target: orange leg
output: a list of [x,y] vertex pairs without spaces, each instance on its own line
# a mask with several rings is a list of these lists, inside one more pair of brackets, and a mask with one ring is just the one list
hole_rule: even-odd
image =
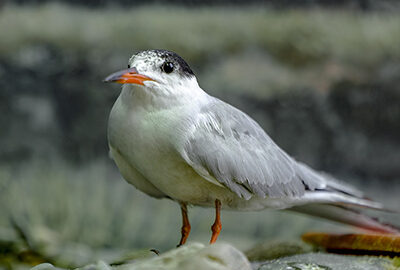
[[180,203],[181,207],[182,219],[181,238],[180,243],[179,241],[178,247],[184,244],[185,244],[186,241],[189,235],[191,228],[187,212],[187,205],[184,203]]
[[216,216],[215,221],[211,228],[212,230],[212,236],[210,241],[210,245],[211,244],[215,243],[217,239],[222,228],[221,220],[220,217],[221,203],[217,198],[215,201]]

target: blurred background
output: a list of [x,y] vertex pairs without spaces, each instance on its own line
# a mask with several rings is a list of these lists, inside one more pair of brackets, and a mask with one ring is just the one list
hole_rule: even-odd
[[[181,221],[179,205],[167,200],[155,200],[137,191],[122,179],[112,160],[108,159],[107,120],[111,108],[120,91],[120,86],[101,83],[105,76],[126,66],[129,57],[139,50],[161,48],[175,51],[191,65],[203,89],[243,110],[256,119],[282,148],[297,159],[359,187],[371,197],[395,209],[400,207],[400,7],[399,1],[348,0],[336,1],[309,0],[283,1],[274,0],[164,1],[90,0],[36,1],[0,1],[0,268],[13,269],[22,259],[13,255],[14,250],[20,251],[27,245],[45,251],[50,258],[62,254],[67,266],[78,266],[98,258],[106,259],[116,252],[153,248],[163,251],[174,247],[179,240]],[[223,228],[220,238],[244,250],[259,241],[295,239],[308,230],[351,231],[346,227],[286,212],[263,211],[254,213],[223,212]],[[192,241],[208,242],[215,211],[211,209],[191,208]],[[399,217],[388,216],[389,221],[399,223]]]

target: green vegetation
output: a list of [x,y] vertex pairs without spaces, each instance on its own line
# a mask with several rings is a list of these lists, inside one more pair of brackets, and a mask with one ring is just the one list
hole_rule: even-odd
[[[180,236],[181,217],[178,204],[168,200],[159,200],[153,199],[137,191],[122,179],[109,160],[98,161],[82,168],[66,166],[64,162],[56,160],[50,163],[33,163],[21,165],[17,171],[3,166],[0,171],[0,250],[13,250],[18,253],[0,253],[0,266],[10,263],[16,266],[15,262],[36,263],[47,261],[61,267],[78,267],[100,259],[110,263],[124,261],[128,258],[148,256],[152,254],[149,250],[154,248],[163,252],[174,247]],[[271,240],[292,241],[305,232],[315,230],[335,231],[339,228],[329,223],[281,211],[269,211],[257,212],[234,212],[226,211],[222,213],[223,229],[219,240],[228,242],[243,250],[259,242],[265,243],[252,249],[261,251]],[[188,210],[192,226],[192,231],[189,241],[198,241],[206,244],[211,234],[210,228],[214,217],[214,210],[195,207]],[[284,253],[301,253],[302,249],[295,245],[279,245],[275,242],[263,256],[277,256]],[[27,238],[23,242],[16,229],[21,229]],[[32,249],[27,252],[26,240]],[[390,191],[395,195],[399,188]],[[384,191],[384,196],[388,196],[388,192]],[[10,243],[15,247],[10,249]]]
[[[357,79],[367,76],[384,62],[400,60],[400,17],[390,13],[358,13],[340,10],[303,10],[279,11],[253,7],[239,9],[230,7],[191,9],[173,6],[153,6],[125,9],[98,9],[92,10],[55,4],[48,4],[34,7],[26,6],[5,6],[0,12],[0,58],[11,58],[25,64],[38,61],[45,51],[39,47],[44,45],[55,50],[61,50],[68,57],[77,57],[87,59],[89,65],[94,66],[104,75],[118,67],[124,66],[129,56],[135,51],[150,48],[163,48],[176,51],[191,63],[201,80],[204,87],[211,89],[216,93],[230,91],[241,93],[245,88],[249,93],[262,97],[267,97],[273,92],[304,88],[316,88],[327,90],[331,83],[343,77]],[[246,78],[245,82],[239,78]]]
[[63,6],[56,3],[37,7],[5,6],[0,13],[0,34],[2,38],[0,49],[2,53],[11,53],[28,44],[43,43],[53,45],[63,49],[95,53],[100,50],[128,51],[151,48],[167,48],[177,51],[192,61],[200,61],[205,58],[220,56],[256,47],[266,50],[284,63],[297,64],[311,63],[331,59],[337,59],[351,63],[372,64],[383,58],[400,57],[398,46],[400,42],[400,19],[397,14],[377,13],[353,13],[346,11],[307,10],[275,11],[252,7],[246,9],[220,8],[185,9],[180,7],[168,7],[152,6],[122,10],[117,9],[93,10]]
[[[153,199],[137,191],[130,185],[123,180],[112,164],[111,160],[94,162],[84,168],[67,167],[57,160],[49,164],[40,163],[23,165],[16,171],[2,167],[0,181],[0,210],[2,214],[0,220],[0,227],[10,226],[12,219],[25,230],[28,235],[32,234],[33,240],[46,241],[48,237],[56,237],[59,242],[79,242],[89,244],[94,247],[105,247],[109,246],[122,248],[135,247],[170,248],[178,242],[180,235],[181,218],[178,204],[168,200],[159,200]],[[300,218],[294,214],[278,212],[237,213],[224,211],[224,229],[221,237],[227,240],[232,239],[244,248],[255,241],[257,237],[274,237],[279,232],[285,232],[286,238],[296,236],[311,223],[308,218]],[[212,224],[214,211],[196,207],[189,210],[193,233],[191,240],[208,241],[211,234],[210,228]],[[296,231],[286,229],[293,226],[288,222],[294,218],[298,219]],[[288,224],[281,226],[275,226],[278,218]],[[51,233],[47,235],[45,229],[49,229]],[[243,222],[244,217],[249,221]]]
[[[12,221],[26,234],[29,243],[35,252],[46,255],[52,262],[64,267],[76,267],[101,259],[110,263],[121,257],[124,252],[144,248],[164,251],[175,246],[180,236],[181,217],[178,204],[167,200],[155,200],[137,191],[120,177],[115,169],[110,166],[111,161],[99,161],[80,169],[65,166],[63,162],[55,161],[49,164],[37,163],[23,165],[16,171],[3,167],[1,171],[0,182],[0,250],[6,241],[18,243],[16,232],[13,233]],[[329,224],[315,221],[308,218],[289,213],[270,211],[251,213],[228,212],[223,212],[223,230],[220,238],[242,248],[246,248],[255,243],[267,239],[287,239],[298,238],[302,232],[317,226],[328,228]],[[197,208],[189,208],[190,219],[192,223],[192,233],[189,240],[207,243],[211,234],[210,228],[214,218],[212,209]],[[0,265],[11,258],[0,256]]]

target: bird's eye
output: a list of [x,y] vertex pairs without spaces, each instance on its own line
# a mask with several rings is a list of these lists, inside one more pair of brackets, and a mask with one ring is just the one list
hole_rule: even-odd
[[164,72],[168,74],[169,73],[173,72],[174,68],[174,67],[173,63],[169,62],[164,62],[162,66],[161,67],[161,68]]

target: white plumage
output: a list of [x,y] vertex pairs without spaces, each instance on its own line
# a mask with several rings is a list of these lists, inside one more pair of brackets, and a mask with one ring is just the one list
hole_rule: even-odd
[[[215,201],[219,199],[223,208],[242,210],[258,210],[266,208],[288,208],[333,219],[328,213],[330,209],[341,208],[340,214],[362,215],[348,209],[343,212],[344,206],[360,206],[381,209],[381,205],[364,198],[361,192],[352,187],[336,181],[330,176],[315,171],[304,164],[296,161],[278,147],[259,125],[245,113],[222,101],[209,95],[199,87],[196,78],[184,60],[174,53],[162,50],[142,51],[129,60],[130,76],[143,76],[139,82],[129,83],[129,76],[121,81],[121,72],[109,76],[105,81],[117,81],[124,83],[122,91],[110,114],[108,135],[111,154],[125,179],[141,191],[158,198],[167,197],[181,203],[205,206],[213,206]],[[363,217],[365,228],[381,231],[397,231],[370,218]],[[314,210],[316,205],[324,205],[322,213],[306,210],[309,203]],[[352,222],[342,216],[336,220],[360,226],[360,221]]]

